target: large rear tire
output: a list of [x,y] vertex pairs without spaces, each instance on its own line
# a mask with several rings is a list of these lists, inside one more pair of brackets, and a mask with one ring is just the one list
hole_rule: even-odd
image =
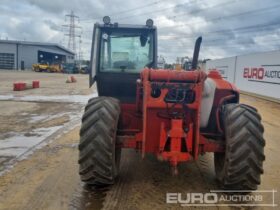
[[79,173],[82,181],[91,185],[106,185],[113,184],[118,172],[121,153],[121,148],[116,147],[116,136],[118,121],[120,113],[120,105],[118,99],[107,97],[91,98],[86,106],[84,114],[82,118],[82,125],[80,130],[79,161],[80,168]]
[[222,116],[223,125],[225,132],[226,149],[225,153],[215,153],[214,157],[215,163],[215,169],[217,178],[223,189],[232,190],[256,190],[258,185],[260,184],[260,177],[263,172],[263,161],[265,160],[264,151],[265,141],[263,137],[264,128],[261,123],[261,118],[256,109],[247,105],[239,104],[226,104],[224,108]]

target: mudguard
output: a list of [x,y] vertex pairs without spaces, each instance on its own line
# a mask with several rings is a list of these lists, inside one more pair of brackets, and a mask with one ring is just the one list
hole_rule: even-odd
[[214,81],[210,78],[207,78],[204,83],[204,87],[202,96],[201,107],[200,124],[200,128],[204,128],[207,127],[209,121],[210,115],[212,108],[214,100],[215,95],[216,85]]

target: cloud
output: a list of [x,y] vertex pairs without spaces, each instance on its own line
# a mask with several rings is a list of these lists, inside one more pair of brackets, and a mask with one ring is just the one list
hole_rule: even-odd
[[280,33],[278,29],[279,17],[278,13],[280,5],[276,0],[248,0],[244,1],[240,0],[210,0],[206,1],[200,0],[151,0],[144,0],[137,2],[130,0],[116,0],[112,1],[108,0],[58,0],[54,1],[38,0],[24,0],[20,1],[12,0],[1,0],[0,11],[0,37],[12,39],[48,42],[55,42],[67,46],[67,37],[64,36],[68,29],[61,26],[69,23],[65,21],[65,17],[72,9],[80,19],[80,23],[77,22],[82,28],[81,32],[82,36],[82,43],[81,47],[83,52],[84,58],[89,59],[91,43],[93,24],[97,21],[101,22],[104,15],[110,15],[113,22],[137,24],[144,24],[147,18],[153,18],[158,28],[158,43],[159,55],[163,55],[168,62],[174,62],[176,57],[187,56],[191,57],[195,40],[199,36],[203,36],[203,41],[200,55],[202,59],[211,58],[211,59],[237,55],[260,51],[279,49]]

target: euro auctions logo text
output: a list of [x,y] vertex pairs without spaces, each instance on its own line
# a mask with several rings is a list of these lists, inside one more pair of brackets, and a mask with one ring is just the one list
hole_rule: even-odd
[[278,192],[275,190],[266,190],[252,191],[254,192],[243,190],[239,190],[234,191],[226,190],[211,190],[207,193],[166,193],[166,203],[171,205],[171,204],[175,205],[176,204],[184,207],[199,206],[207,206],[205,207],[214,206],[234,206],[238,207],[243,206],[248,206],[253,207],[251,206],[273,207],[278,206],[275,200],[275,194]]
[[166,203],[170,203],[168,204],[174,203],[172,204],[178,203],[182,205],[189,204],[213,204],[218,203],[218,197],[217,193],[188,193],[184,194],[180,193],[167,193],[166,196]]
[[280,84],[280,65],[264,65],[261,67],[245,67],[243,71],[243,78],[247,79],[248,81],[257,82],[269,83],[276,84]]

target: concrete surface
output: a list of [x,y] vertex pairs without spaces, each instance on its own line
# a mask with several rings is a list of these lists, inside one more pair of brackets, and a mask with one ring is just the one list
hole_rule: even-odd
[[[54,74],[27,73],[23,72],[18,73],[0,72],[0,117],[0,144],[11,137],[11,135],[25,137],[43,136],[48,139],[45,146],[33,151],[23,159],[12,162],[8,160],[3,161],[0,170],[4,170],[4,164],[13,164],[0,178],[0,209],[121,209],[181,209],[180,204],[166,204],[166,193],[171,192],[175,193],[206,192],[219,189],[216,182],[212,154],[201,156],[198,161],[188,163],[180,165],[178,177],[171,176],[169,165],[163,162],[159,162],[153,157],[148,157],[141,161],[140,155],[131,150],[123,150],[121,164],[120,175],[115,185],[104,189],[93,189],[83,185],[79,180],[77,158],[78,160],[79,122],[78,118],[84,105],[84,101],[58,100],[57,97],[41,99],[47,96],[83,95],[88,98],[94,91],[87,88],[87,75],[77,75],[78,82],[74,84],[65,84],[66,75]],[[278,130],[280,126],[280,104],[271,102],[245,95],[241,95],[241,102],[254,106],[258,109],[262,116],[265,132],[266,145],[265,150],[266,160],[264,166],[265,173],[262,177],[262,183],[258,189],[262,190],[280,190],[279,176],[280,166],[279,155],[280,147]],[[11,91],[11,82],[20,79],[29,79],[30,77],[39,79],[42,83],[42,89],[25,91],[16,93]],[[210,209],[269,209],[272,207],[223,207],[215,206]],[[36,129],[47,129],[61,125],[57,132],[53,132],[47,137]],[[279,192],[275,192],[275,202],[279,207]],[[30,96],[36,95],[40,97],[35,100],[25,100]],[[268,194],[263,197],[270,202],[272,197]],[[196,209],[208,209],[204,207],[192,207]],[[21,99],[12,97],[8,99],[9,95],[17,96]]]
[[[83,110],[84,105],[95,91],[89,89],[87,83],[88,75],[74,75],[78,82],[76,83],[67,83],[65,82],[69,75],[65,74],[36,73],[29,71],[0,71],[0,72],[0,135],[0,174],[11,167],[19,159],[25,158],[27,154],[31,153],[34,148],[40,146],[41,143],[46,143],[46,139],[50,139],[64,130],[65,126],[74,122],[79,123]],[[17,81],[22,81],[31,84],[33,80],[40,80],[40,89],[30,89],[23,91],[13,91],[13,83]]]
[[[78,74],[74,75],[78,82],[76,83],[71,83],[65,86],[65,82],[69,74],[45,73],[38,73],[30,71],[10,71],[0,70],[0,95],[7,95],[12,94],[16,96],[33,95],[43,95],[47,96],[54,95],[87,95],[93,92],[89,89],[88,80],[88,75]],[[41,88],[37,89],[31,89],[27,91],[11,92],[14,82],[26,82],[31,84],[33,80],[39,80]]]

